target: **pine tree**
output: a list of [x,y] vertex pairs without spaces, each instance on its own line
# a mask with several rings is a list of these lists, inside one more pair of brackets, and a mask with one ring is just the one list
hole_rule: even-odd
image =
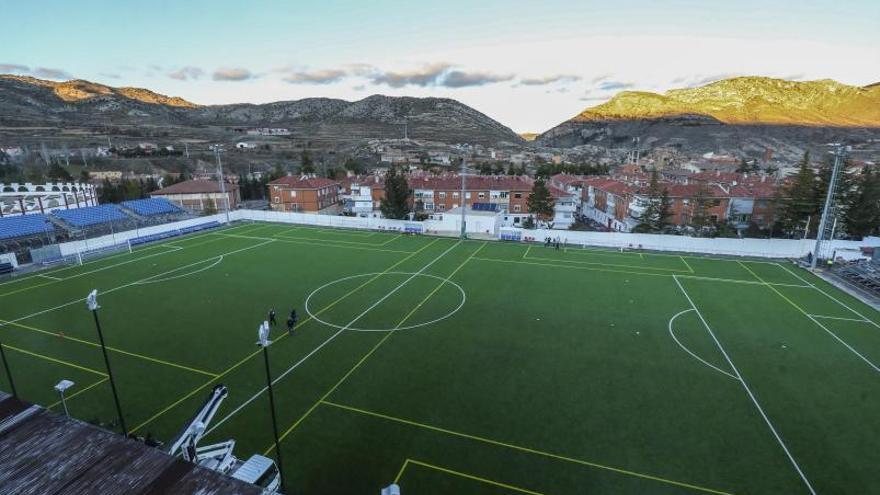
[[304,174],[311,174],[315,173],[315,169],[311,155],[308,150],[303,150],[301,156],[301,172]]
[[385,198],[381,199],[380,210],[384,217],[392,219],[405,219],[410,211],[408,200],[410,194],[408,184],[405,176],[400,172],[396,166],[392,166],[386,175],[385,180]]
[[844,208],[844,213],[842,217],[844,230],[851,236],[861,238],[871,235],[880,235],[880,174],[866,167],[854,181],[843,202]]
[[671,212],[671,202],[666,189],[661,190],[659,184],[659,180],[657,171],[653,169],[647,193],[647,197],[643,201],[644,208],[641,214],[636,219],[640,222],[633,231],[641,233],[660,232],[667,223]]
[[818,214],[820,204],[817,200],[817,194],[816,177],[810,165],[808,151],[802,160],[798,171],[792,183],[787,187],[779,191],[779,223],[782,230],[790,235],[801,235],[809,218],[811,230],[815,230],[819,220],[815,218]]
[[546,222],[553,218],[554,212],[555,202],[547,186],[544,178],[539,176],[535,181],[533,185],[532,191],[527,199],[527,207],[529,212],[536,215],[538,219]]
[[690,224],[698,233],[703,230],[704,227],[708,226],[709,220],[708,210],[709,208],[709,192],[705,185],[700,184],[691,199],[692,205],[692,210]]

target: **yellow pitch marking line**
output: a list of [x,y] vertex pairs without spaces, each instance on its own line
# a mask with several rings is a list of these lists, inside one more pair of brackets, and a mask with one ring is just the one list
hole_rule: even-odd
[[766,282],[753,271],[744,264],[740,263],[741,266],[748,271],[765,286],[769,288],[778,295],[836,340],[858,357],[876,372],[880,373],[880,367],[871,361],[849,344],[842,339],[835,333],[829,329],[822,323],[778,290],[777,288]]
[[[191,372],[208,376],[215,377],[219,376],[217,374],[164,360],[128,351],[110,346],[106,346],[107,350],[156,363],[185,370]],[[13,322],[0,319],[0,323],[4,325],[10,325],[43,334],[61,338],[67,340],[94,347],[101,347],[97,343],[71,336],[49,331],[17,322]]]
[[395,479],[395,483],[399,483],[400,478],[402,477],[403,473],[410,464],[434,470],[448,474],[475,481],[516,492],[531,495],[545,495],[539,492],[518,487],[508,484],[484,478],[454,470],[434,465],[413,459],[406,459],[403,466]]
[[[405,315],[391,331],[387,332],[385,336],[371,348],[369,352],[362,357],[344,376],[319,399],[295,422],[279,437],[279,442],[282,441],[295,429],[328,397],[350,376],[403,325],[429,300],[439,291],[442,286],[467,264],[477,253],[485,247],[487,243],[485,241],[481,246],[470,255],[447,277],[436,286],[433,290]],[[275,447],[274,443],[265,450],[265,454],[270,453]]]
[[[108,377],[104,377],[91,384],[84,388],[78,390],[72,394],[65,397],[68,402],[80,395],[108,381],[109,379]],[[47,406],[47,409],[53,409],[62,403],[60,400]]]
[[731,493],[642,473],[565,456],[477,436],[412,421],[354,407],[323,400],[322,404],[340,409],[397,423],[407,425],[500,447],[506,448],[570,463],[612,472],[633,477],[662,483],[692,490],[719,495],[733,495]]
[[[166,413],[213,383],[215,380],[227,375],[261,352],[259,349],[249,354],[233,365],[200,386],[194,389],[173,403],[167,406],[139,425],[136,426],[132,431],[136,431],[140,429]],[[317,316],[332,308],[337,304],[371,283],[380,277],[421,252],[441,239],[434,239],[434,240],[395,263],[381,273],[376,275],[368,280],[340,297],[316,313]],[[300,328],[313,318],[310,315],[297,325],[295,329]],[[274,344],[282,340],[290,334],[285,332],[272,343]]]
[[107,377],[107,374],[87,367],[82,366],[62,360],[41,354],[16,347],[6,344],[2,344],[4,348],[6,348],[28,355],[52,362],[95,374],[105,377]]

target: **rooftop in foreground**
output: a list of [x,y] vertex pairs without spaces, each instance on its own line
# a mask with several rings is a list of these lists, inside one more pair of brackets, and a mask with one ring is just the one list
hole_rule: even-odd
[[19,400],[0,391],[0,486],[3,492],[23,495],[68,494],[136,495],[183,494],[226,494],[257,495],[262,491],[254,486],[197,466],[139,442]]

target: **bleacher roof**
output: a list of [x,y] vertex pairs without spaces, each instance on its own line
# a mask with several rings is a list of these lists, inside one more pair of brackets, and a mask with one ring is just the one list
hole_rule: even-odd
[[187,462],[145,444],[24,402],[0,391],[0,492],[21,495],[62,495],[85,494],[120,495],[180,495],[189,494],[215,495],[226,494],[257,495],[263,492],[257,487]]
[[34,235],[46,232],[50,232],[54,230],[54,225],[42,214],[30,214],[28,215],[19,215],[0,218],[0,239],[9,239]]
[[52,212],[52,215],[76,227],[85,227],[120,220],[124,220],[129,218],[121,211],[117,205],[102,205],[90,207],[77,208],[66,210],[56,210]]
[[121,205],[125,208],[132,211],[137,214],[143,216],[154,216],[170,214],[181,213],[183,210],[164,198],[150,198],[127,201],[122,202]]

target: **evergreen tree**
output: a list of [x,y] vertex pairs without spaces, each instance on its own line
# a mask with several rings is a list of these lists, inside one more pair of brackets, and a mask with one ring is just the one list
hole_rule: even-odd
[[405,219],[410,211],[408,200],[410,193],[406,177],[396,166],[392,166],[386,175],[385,180],[385,198],[381,199],[380,210],[384,217],[394,219]]
[[57,162],[52,162],[48,169],[47,174],[48,178],[55,181],[67,182],[72,181],[73,178],[69,172]]
[[843,229],[851,236],[859,238],[871,235],[880,235],[880,173],[866,167],[853,183],[844,200]]
[[538,219],[546,222],[553,218],[554,212],[555,202],[546,184],[544,177],[540,176],[534,181],[532,191],[527,199],[527,207],[530,213],[535,214]]
[[700,184],[691,199],[692,209],[690,224],[698,232],[702,231],[704,227],[708,226],[709,222],[709,217],[708,213],[709,205],[709,192],[705,185]]
[[668,195],[668,190],[660,188],[657,170],[653,170],[647,192],[647,197],[643,201],[644,208],[641,214],[636,219],[640,222],[633,231],[641,233],[659,232],[667,224],[671,211],[671,201]]
[[301,172],[304,174],[315,174],[315,169],[311,155],[308,150],[303,150],[301,156]]
[[815,231],[819,221],[817,217],[820,204],[817,200],[817,190],[815,173],[810,166],[808,151],[801,162],[798,172],[789,186],[779,191],[779,222],[781,230],[790,235],[801,235],[806,227],[806,222],[810,218],[810,230]]

